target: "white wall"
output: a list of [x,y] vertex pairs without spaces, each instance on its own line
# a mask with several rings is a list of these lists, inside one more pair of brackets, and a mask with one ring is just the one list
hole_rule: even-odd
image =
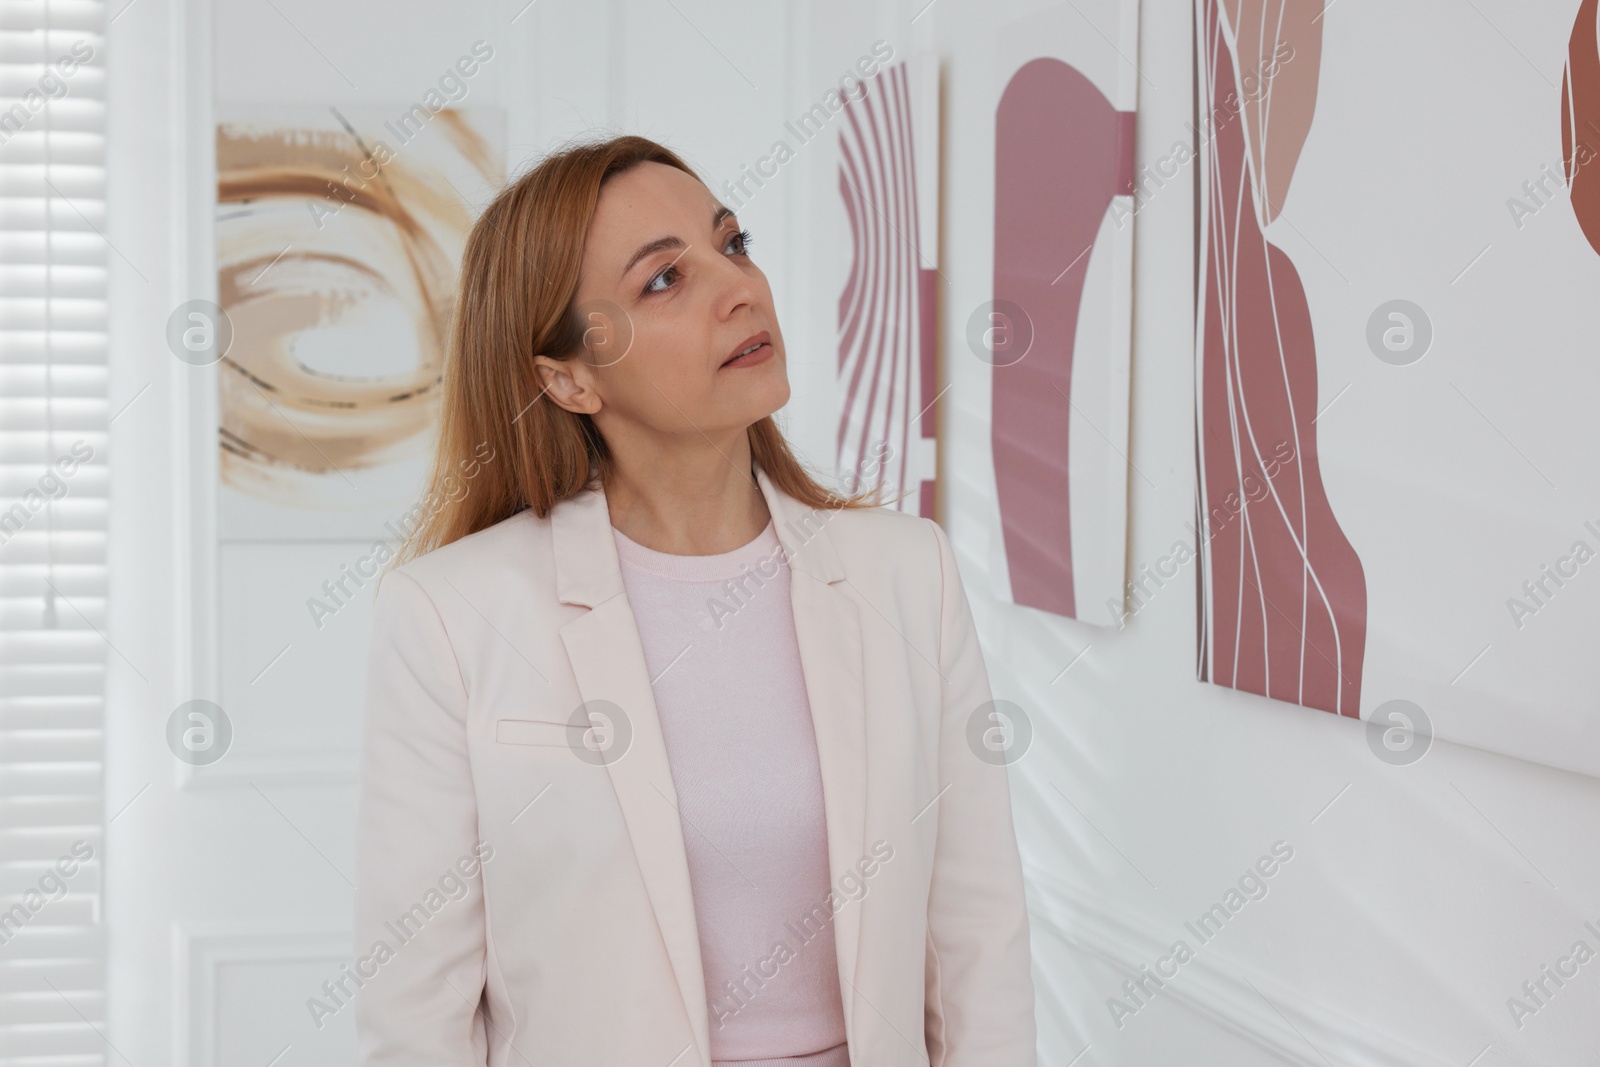
[[[274,721],[271,700],[248,717],[239,750],[284,753],[220,788],[183,787],[160,731],[177,703],[220,693],[278,650],[270,625],[251,635],[235,624],[260,591],[279,584],[297,604],[319,562],[289,551],[215,551],[208,376],[174,360],[161,342],[167,312],[208,289],[211,99],[384,105],[414,99],[478,37],[496,47],[468,102],[498,103],[509,115],[510,169],[560,138],[598,124],[644,133],[676,146],[716,182],[754,160],[879,37],[901,56],[932,47],[945,57],[943,357],[954,386],[943,402],[943,522],[957,543],[998,695],[1027,707],[1037,733],[1012,782],[1033,913],[1042,1064],[1150,1065],[1576,1063],[1599,1046],[1600,964],[1588,966],[1517,1032],[1504,1001],[1600,920],[1600,789],[1594,780],[1440,742],[1415,766],[1391,767],[1372,756],[1362,724],[1195,682],[1195,585],[1188,569],[1119,633],[991,601],[983,515],[990,511],[986,366],[961,350],[967,314],[989,295],[986,254],[993,161],[980,137],[990,28],[1038,5],[947,0],[783,8],[692,0],[510,3],[315,3],[310,0],[138,0],[111,26],[112,79],[113,411],[150,387],[113,425],[112,680],[107,795],[114,821],[107,838],[107,921],[111,934],[111,1042],[130,1063],[267,1064],[350,1062],[348,1011],[318,1033],[302,1003],[335,968],[348,924],[354,789],[349,772],[364,617],[340,615],[355,636],[299,663],[285,658],[292,714]],[[1131,454],[1129,572],[1166,553],[1193,515],[1192,190],[1187,170],[1137,215]],[[743,212],[778,297],[795,386],[786,427],[814,463],[829,461],[836,301],[811,269],[842,254],[815,239],[816,190],[831,181],[822,152],[802,153]],[[1151,0],[1142,14],[1139,156],[1149,161],[1188,135],[1192,69],[1188,4]],[[1280,839],[1295,855],[1213,941],[1202,946],[1184,929]],[[1145,1008],[1116,1028],[1105,1000],[1181,936],[1197,953]],[[310,707],[326,714],[326,733],[274,735]]]

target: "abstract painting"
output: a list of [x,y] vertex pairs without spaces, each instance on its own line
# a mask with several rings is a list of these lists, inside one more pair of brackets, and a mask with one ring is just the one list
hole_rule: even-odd
[[[1137,84],[1123,65],[1113,40],[1136,52],[1137,5],[1105,1],[1077,9],[1054,9],[1003,28],[996,51],[1003,88],[995,105],[992,299],[969,326],[968,347],[991,365],[990,436],[1004,557],[1011,602],[1101,626],[1125,626],[1125,566],[1129,360],[1131,321],[1135,106]],[[1082,20],[1094,22],[1099,34],[1082,33]]]
[[928,517],[935,516],[937,464],[937,359],[936,340],[938,232],[938,65],[934,57],[918,57],[886,66],[845,96],[840,119],[838,188],[849,227],[851,252],[848,272],[838,303],[838,375],[843,401],[837,429],[836,464],[846,473],[848,493],[883,486],[895,508]]
[[216,229],[219,301],[232,323],[233,343],[218,365],[223,538],[363,537],[378,534],[385,519],[401,513],[422,482],[438,408],[442,362],[461,251],[479,206],[503,181],[497,144],[498,112],[393,108],[226,108],[217,128],[218,199]]
[[1322,485],[1315,423],[1318,412],[1317,347],[1306,297],[1294,262],[1262,233],[1281,210],[1314,114],[1321,47],[1320,7],[1272,0],[1199,0],[1200,211],[1197,217],[1197,428],[1200,634],[1198,673],[1202,680],[1348,716],[1359,717],[1368,604],[1361,560],[1344,534]]
[[1586,239],[1596,252],[1600,252],[1600,161],[1600,151],[1593,142],[1600,133],[1600,42],[1597,38],[1597,14],[1600,4],[1597,0],[1582,0],[1568,43],[1568,56],[1561,87],[1561,125],[1564,171],[1574,215]]
[[[1588,667],[1600,623],[1600,581],[1588,564],[1600,557],[1600,471],[1590,440],[1600,369],[1587,355],[1600,328],[1600,1],[1576,0],[1541,6],[1424,4],[1366,8],[1275,0],[1196,0],[1195,229],[1194,425],[1196,494],[1197,677],[1209,683],[1361,721],[1367,744],[1388,763],[1420,759],[1435,738],[1600,776],[1600,677]],[[1517,30],[1468,62],[1452,50],[1418,51],[1417,39],[1463,40],[1514,20]]]

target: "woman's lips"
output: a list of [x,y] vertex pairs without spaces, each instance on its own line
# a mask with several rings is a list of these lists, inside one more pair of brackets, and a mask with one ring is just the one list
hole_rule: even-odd
[[763,343],[753,351],[733,358],[722,365],[722,369],[752,366],[764,362],[772,356],[773,350],[770,343]]

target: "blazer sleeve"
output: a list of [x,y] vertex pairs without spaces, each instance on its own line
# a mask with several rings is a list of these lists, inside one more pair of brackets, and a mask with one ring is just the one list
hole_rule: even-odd
[[476,1015],[485,984],[486,939],[480,863],[492,860],[492,848],[479,843],[476,803],[465,735],[467,694],[454,652],[434,603],[415,579],[395,570],[380,581],[368,659],[360,748],[354,909],[355,971],[364,980],[354,1000],[360,1067],[484,1067],[487,1057],[484,1021]]
[[941,789],[948,787],[936,806],[938,820],[928,910],[925,1035],[931,1067],[1036,1067],[1036,1032],[1028,921],[1020,860],[1013,826],[1006,764],[980,760],[969,743],[969,721],[992,694],[970,607],[946,532],[930,519],[937,543],[941,585],[939,671],[943,675],[939,751]]

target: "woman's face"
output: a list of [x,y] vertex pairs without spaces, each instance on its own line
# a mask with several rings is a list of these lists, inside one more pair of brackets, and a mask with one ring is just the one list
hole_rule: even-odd
[[[671,436],[721,446],[752,424],[782,407],[790,396],[785,352],[767,279],[748,254],[735,217],[694,176],[667,165],[648,161],[610,179],[603,187],[586,243],[576,304],[588,326],[587,353],[563,362],[540,356],[545,389],[567,409],[589,413],[613,450],[622,442],[658,443]],[[754,344],[762,344],[750,357],[730,365],[729,360]]]

